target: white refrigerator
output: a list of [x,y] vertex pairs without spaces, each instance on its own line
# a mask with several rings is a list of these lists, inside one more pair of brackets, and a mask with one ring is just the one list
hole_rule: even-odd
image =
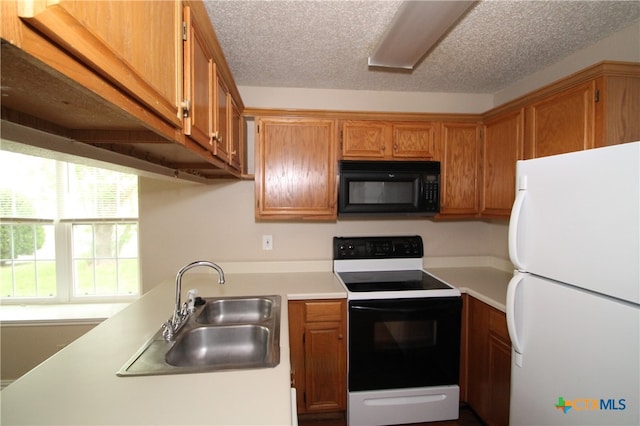
[[640,142],[517,162],[516,196],[509,226],[509,253],[516,270],[507,290],[507,322],[512,344],[510,419],[511,425],[640,425]]

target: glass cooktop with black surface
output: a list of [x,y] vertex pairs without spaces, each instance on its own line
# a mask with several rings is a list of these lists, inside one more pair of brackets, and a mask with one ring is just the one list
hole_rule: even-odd
[[398,271],[374,271],[342,272],[338,273],[348,290],[354,292],[398,291],[423,290],[429,290],[450,289],[451,287],[432,276],[420,270],[400,270]]

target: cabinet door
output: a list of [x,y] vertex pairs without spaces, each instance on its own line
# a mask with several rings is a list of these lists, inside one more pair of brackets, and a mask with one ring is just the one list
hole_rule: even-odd
[[46,2],[33,0],[19,1],[19,16],[43,33],[90,68],[179,128],[182,124],[182,113],[180,105],[182,97],[182,9],[179,1],[85,1],[63,0]]
[[468,297],[468,341],[467,370],[468,374],[467,383],[467,402],[484,421],[491,425],[508,425],[509,415],[510,389],[511,348],[507,330],[505,314],[482,302],[472,297]]
[[189,7],[185,7],[184,15],[187,33],[184,49],[184,59],[185,71],[184,90],[190,105],[184,120],[184,133],[189,136],[199,144],[209,150],[213,150],[213,142],[211,136],[212,128],[213,76],[214,68],[212,56],[203,37],[198,22],[192,14]]
[[232,98],[229,95],[229,108],[231,112],[230,125],[229,145],[230,149],[229,156],[229,164],[235,169],[239,171],[243,171],[243,160],[244,156],[243,147],[243,124],[240,112]]
[[488,413],[485,419],[490,425],[502,425],[507,426],[509,422],[510,385],[511,357],[511,346],[491,333],[489,340],[488,355],[488,366],[490,382],[491,395],[488,399]]
[[305,404],[307,412],[320,411],[341,411],[345,409],[346,399],[346,384],[345,377],[346,353],[344,332],[341,322],[308,323],[305,328],[304,348],[305,346],[306,390]]
[[633,76],[610,76],[602,77],[596,80],[596,88],[599,96],[596,96],[596,137],[595,146],[598,147],[630,142],[640,140],[640,101],[640,71]]
[[388,152],[391,139],[391,127],[386,123],[378,121],[344,121],[342,124],[342,158],[352,158],[356,157],[374,159],[382,159],[391,154]]
[[431,159],[434,155],[436,138],[437,134],[438,124],[434,123],[425,124],[421,123],[413,124],[393,124],[393,145],[392,154],[394,158],[417,159]]
[[290,351],[292,386],[297,389],[297,412],[302,413],[344,411],[346,407],[346,302],[342,300],[312,300],[308,301],[292,301],[288,302]]
[[256,217],[263,219],[316,219],[333,220],[337,217],[336,206],[337,201],[336,184],[335,126],[333,120],[328,120],[305,118],[263,118],[258,120],[258,130],[259,136],[257,145],[255,182],[256,186]]
[[527,123],[528,131],[525,149],[525,158],[536,158],[594,148],[595,110],[595,81],[590,81],[534,103],[527,108]]
[[306,375],[305,370],[305,357],[304,340],[305,324],[304,320],[305,316],[305,301],[288,301],[289,337],[290,360],[291,368],[291,386],[297,390],[296,397],[297,412],[302,413],[306,412],[305,397],[306,384],[305,379]]
[[213,122],[212,139],[214,143],[214,155],[227,163],[229,159],[229,145],[230,141],[229,137],[230,119],[231,110],[228,104],[230,98],[228,90],[217,71],[217,68],[214,63],[214,71],[215,81],[213,85],[215,89],[213,107]]
[[479,126],[475,124],[463,123],[444,123],[442,127],[441,150],[441,216],[475,216],[478,211],[478,178],[479,156]]
[[472,297],[468,297],[468,352],[467,359],[468,363],[467,372],[467,402],[481,418],[486,419],[488,412],[488,399],[490,388],[488,362],[488,341],[489,319],[487,306],[483,303]]
[[521,158],[523,140],[524,118],[524,111],[520,109],[494,118],[485,122],[481,150],[482,154],[481,169],[481,178],[482,190],[480,212],[483,217],[499,217],[508,218],[515,198],[515,187],[516,161]]

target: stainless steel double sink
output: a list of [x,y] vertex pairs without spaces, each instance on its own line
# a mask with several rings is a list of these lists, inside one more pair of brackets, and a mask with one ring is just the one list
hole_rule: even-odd
[[203,298],[204,304],[196,308],[171,341],[165,340],[161,329],[135,353],[116,374],[120,376],[129,376],[198,373],[222,370],[239,369],[271,368],[279,364],[280,358],[279,342],[280,338],[280,322],[281,296],[257,296],[247,297]]

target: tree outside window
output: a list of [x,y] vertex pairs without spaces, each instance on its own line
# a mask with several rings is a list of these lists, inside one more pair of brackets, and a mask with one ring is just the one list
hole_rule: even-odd
[[0,289],[0,296],[3,302],[29,300],[70,301],[129,298],[137,296],[140,288],[138,253],[138,188],[136,176],[79,164],[68,163],[8,152],[0,151]]

